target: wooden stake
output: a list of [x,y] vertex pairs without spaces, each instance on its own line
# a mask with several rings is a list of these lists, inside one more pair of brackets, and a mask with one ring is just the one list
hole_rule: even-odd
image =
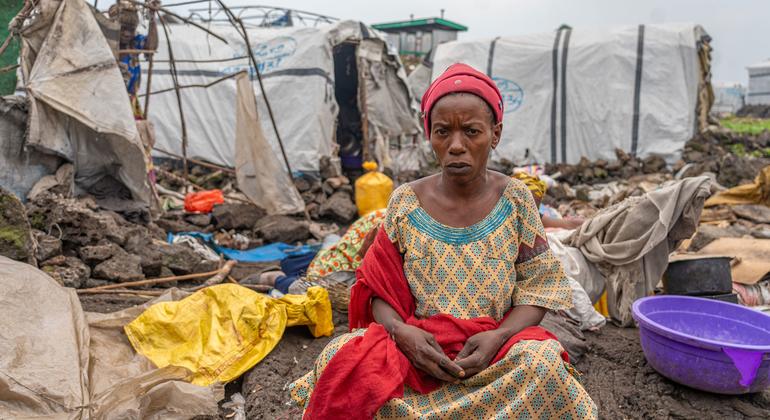
[[161,278],[136,281],[99,286],[85,289],[80,289],[76,292],[80,294],[88,294],[113,289],[119,289],[128,287],[152,285],[159,284],[168,283],[176,281],[181,281],[197,279],[204,277],[214,276],[219,273],[219,270],[209,272],[199,273],[177,276],[173,276]]
[[172,47],[166,22],[162,16],[158,17],[163,28],[167,43],[170,68],[179,110],[182,134],[182,148],[183,170],[183,175],[186,180],[189,179],[187,153],[187,132],[181,96],[176,69]]

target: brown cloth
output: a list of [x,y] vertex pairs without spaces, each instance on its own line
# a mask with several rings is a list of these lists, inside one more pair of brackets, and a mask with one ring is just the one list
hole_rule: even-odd
[[770,207],[770,166],[766,166],[759,172],[753,184],[740,185],[718,193],[706,201],[705,206],[707,207],[725,204],[733,205],[750,204],[763,204]]
[[613,321],[621,326],[632,326],[631,305],[635,300],[650,294],[658,283],[667,267],[669,254],[677,248],[679,242],[692,236],[697,227],[704,202],[710,194],[708,177],[697,177],[675,182],[639,197],[631,197],[611,207],[604,209],[577,229],[566,242],[579,249],[589,262],[595,263],[607,280],[606,286],[609,313]]

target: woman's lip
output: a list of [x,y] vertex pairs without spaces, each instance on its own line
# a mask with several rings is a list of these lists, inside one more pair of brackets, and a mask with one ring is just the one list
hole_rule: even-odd
[[458,168],[470,166],[469,164],[462,162],[454,162],[446,165],[447,167],[451,167]]

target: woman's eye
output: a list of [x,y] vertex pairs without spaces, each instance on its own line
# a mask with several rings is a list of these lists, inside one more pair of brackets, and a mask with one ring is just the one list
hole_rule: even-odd
[[466,129],[466,134],[468,134],[470,136],[475,136],[479,134],[480,132],[479,130],[472,128],[468,128],[470,129]]
[[446,136],[448,133],[449,132],[445,129],[441,128],[435,130],[435,134],[439,136]]

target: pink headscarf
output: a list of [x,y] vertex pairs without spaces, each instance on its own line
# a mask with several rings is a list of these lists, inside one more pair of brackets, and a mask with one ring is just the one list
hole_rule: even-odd
[[496,124],[503,120],[503,105],[501,93],[492,79],[472,67],[465,64],[458,63],[452,65],[437,79],[433,82],[423,96],[421,106],[424,118],[424,125],[426,138],[430,138],[430,113],[432,108],[442,97],[452,93],[463,92],[474,94],[489,104],[494,113]]

